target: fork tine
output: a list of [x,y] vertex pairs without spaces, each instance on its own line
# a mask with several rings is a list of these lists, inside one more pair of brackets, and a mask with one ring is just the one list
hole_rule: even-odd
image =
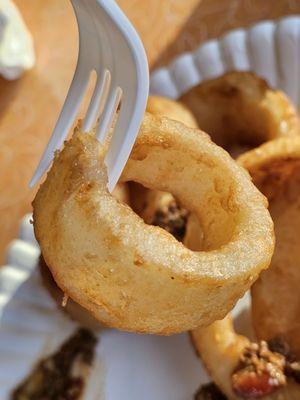
[[120,87],[116,87],[110,96],[103,115],[97,129],[96,134],[96,138],[102,143],[104,143],[113,122],[113,119],[116,113],[117,109],[122,97],[122,90]]
[[119,114],[118,119],[105,159],[105,163],[109,172],[108,177],[108,190],[112,192],[124,168],[134,144],[139,131],[140,121],[134,115],[140,111],[136,108],[131,119],[128,120],[128,108],[126,111],[126,99]]
[[53,158],[55,150],[59,149],[63,143],[76,117],[86,89],[89,79],[89,74],[85,71],[77,67],[68,93],[61,112],[56,124],[55,128],[33,176],[30,182],[29,186],[32,187],[37,183],[43,174],[49,167]]
[[101,75],[101,77],[97,79],[96,88],[95,86],[94,92],[89,105],[84,121],[82,131],[86,132],[90,131],[93,127],[95,123],[97,116],[102,114],[105,104],[106,103],[110,85],[111,77],[110,71],[106,68]]

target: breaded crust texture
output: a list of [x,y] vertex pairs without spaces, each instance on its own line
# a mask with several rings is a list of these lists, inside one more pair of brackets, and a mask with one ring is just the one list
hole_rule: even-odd
[[209,324],[218,319],[223,318],[259,275],[260,271],[269,265],[274,246],[273,224],[268,211],[265,197],[255,188],[247,172],[233,161],[226,151],[215,145],[205,133],[169,119],[146,114],[138,137],[122,177],[121,181],[135,181],[151,189],[170,192],[199,219],[204,235],[202,252],[191,251],[163,229],[146,224],[131,208],[115,199],[106,189],[107,175],[103,160],[105,151],[93,135],[76,132],[61,152],[57,154],[52,167],[33,202],[34,212],[34,229],[44,257],[59,287],[74,300],[91,312],[96,318],[106,325],[124,330],[145,333],[170,334]]

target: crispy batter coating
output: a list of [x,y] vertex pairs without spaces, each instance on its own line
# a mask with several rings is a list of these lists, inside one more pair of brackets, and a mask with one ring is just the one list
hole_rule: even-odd
[[42,185],[33,203],[34,211],[34,229],[44,257],[59,287],[106,325],[130,331],[148,333],[169,334],[183,331],[208,324],[224,316],[255,280],[262,269],[268,267],[273,250],[273,224],[267,210],[265,199],[252,183],[247,172],[237,165],[224,150],[214,144],[204,132],[189,128],[178,122],[149,115],[144,118],[139,135],[124,172],[122,181],[135,181],[151,189],[171,192],[182,204],[199,218],[204,233],[203,251],[197,252],[188,249],[167,232],[160,228],[148,225],[126,205],[121,203],[106,191],[107,177],[103,161],[104,151],[92,134],[75,133],[73,137],[57,155],[46,180]]
[[[200,328],[193,330],[191,334],[194,345],[198,352],[211,377],[229,400],[241,400],[241,397],[234,393],[232,386],[232,374],[236,369],[244,352],[250,345],[250,341],[244,336],[237,334],[233,326],[230,316],[228,316],[224,319],[216,322],[205,328]],[[263,400],[298,400],[300,393],[300,385],[290,380],[286,386],[277,390],[271,394],[260,398]]]

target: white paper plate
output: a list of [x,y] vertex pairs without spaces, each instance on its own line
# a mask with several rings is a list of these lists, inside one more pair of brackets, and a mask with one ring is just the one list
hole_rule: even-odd
[[300,108],[300,16],[294,15],[282,19],[278,21],[266,21],[259,23],[248,29],[239,29],[231,31],[219,39],[207,41],[194,51],[185,53],[176,58],[169,66],[157,70],[152,73],[150,84],[151,93],[177,99],[184,93],[204,80],[219,76],[228,71],[237,70],[250,70],[255,72],[260,76],[266,79],[271,86],[283,90],[292,100],[296,106]]

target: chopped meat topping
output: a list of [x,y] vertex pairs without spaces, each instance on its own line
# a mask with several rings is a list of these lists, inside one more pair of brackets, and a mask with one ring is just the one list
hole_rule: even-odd
[[286,360],[284,356],[278,352],[271,352],[266,341],[262,341],[258,344],[254,343],[247,347],[240,360],[240,363],[237,369],[232,376],[232,383],[234,392],[244,398],[260,398],[271,393],[286,384],[285,368]]
[[94,352],[97,340],[93,333],[85,329],[79,329],[75,334],[64,343],[58,351],[46,359],[41,361],[30,375],[13,393],[11,397],[12,400],[80,400],[84,389],[85,368],[90,366],[93,362]]
[[284,367],[285,363],[285,359],[282,354],[275,352],[270,351],[267,342],[261,341],[259,344],[253,343],[249,346],[243,354],[241,358],[241,362],[246,366],[254,367],[255,372],[261,373],[268,372],[271,376],[275,378],[277,377],[277,373],[282,371]]
[[195,395],[194,399],[197,400],[227,400],[227,399],[214,383],[210,383],[205,385],[204,385],[199,389]]
[[188,211],[180,206],[174,199],[171,202],[156,211],[152,224],[160,227],[164,229],[173,235],[177,240],[182,241],[185,235],[187,219],[188,215]]

